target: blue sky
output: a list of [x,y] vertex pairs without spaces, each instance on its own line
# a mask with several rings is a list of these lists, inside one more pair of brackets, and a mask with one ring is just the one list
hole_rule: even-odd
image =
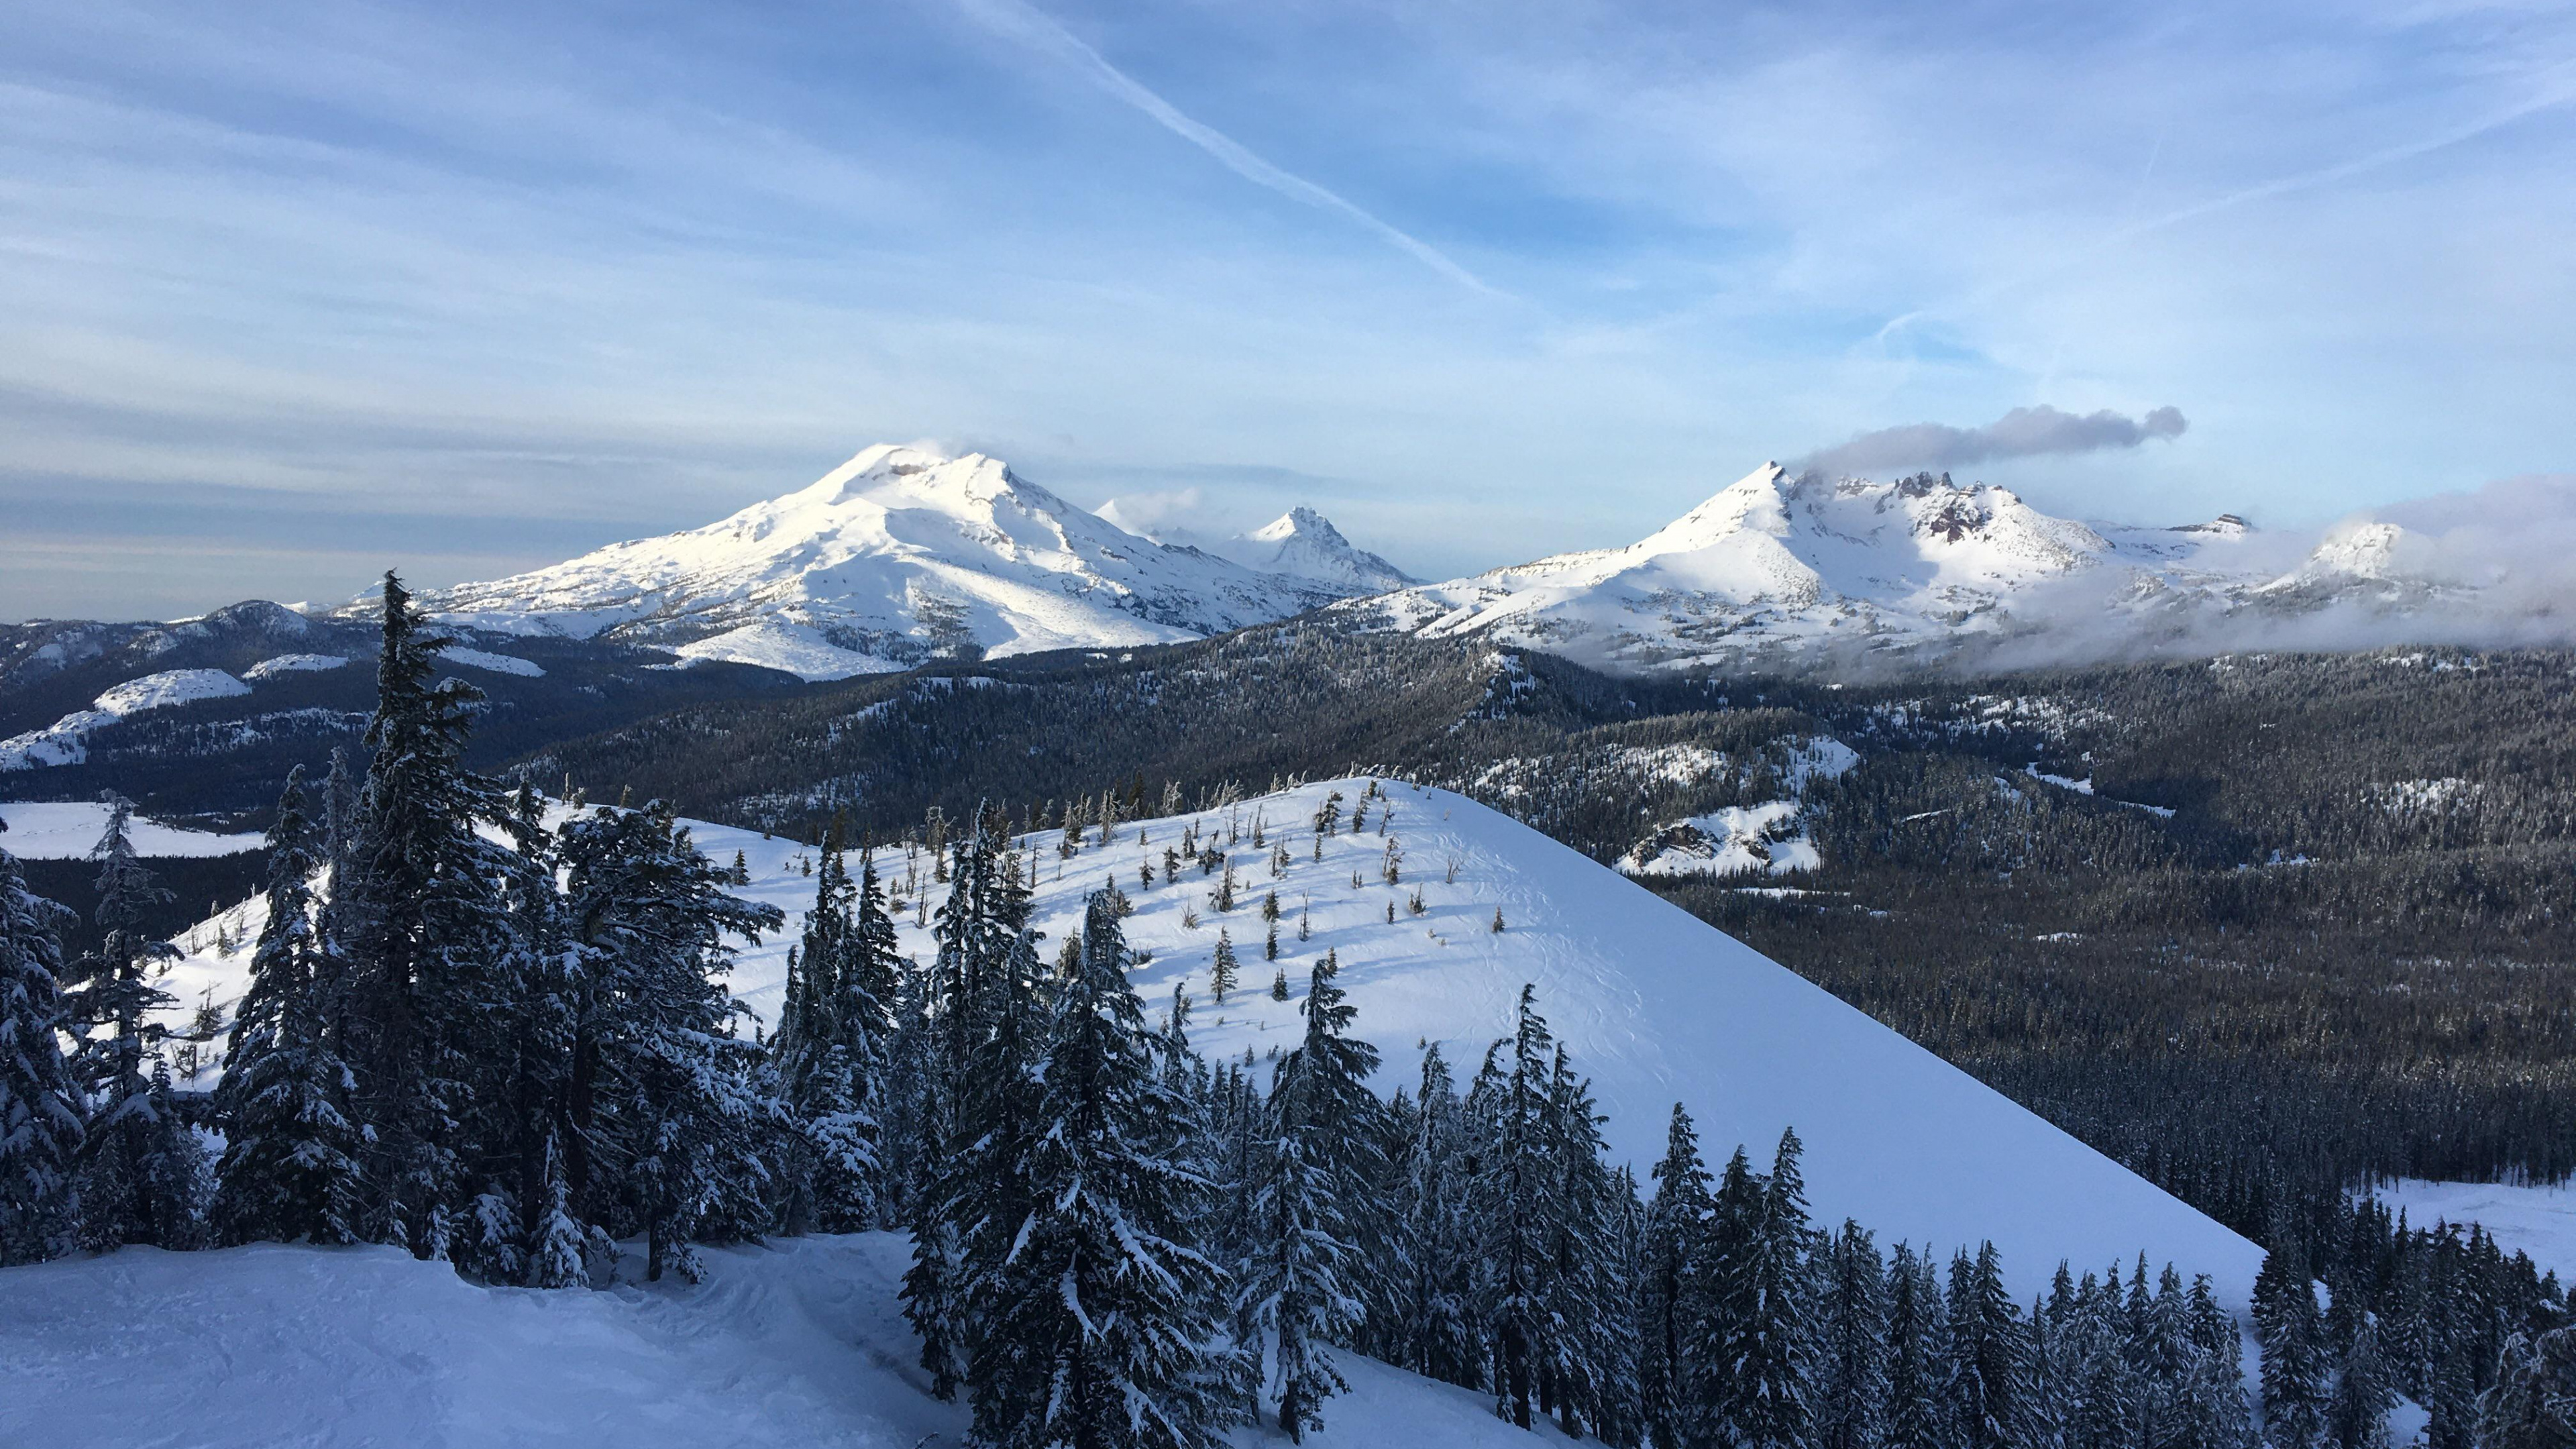
[[836,5],[158,5],[20,0],[0,63],[0,615],[167,616],[250,596],[337,599],[391,563],[430,583],[507,573],[611,540],[695,524],[803,483],[870,441],[923,439],[990,452],[1086,506],[1120,496],[1201,527],[1244,526],[1303,500],[1416,573],[1443,573],[1638,536],[1754,466],[1910,423],[1976,429],[2022,407],[2189,418],[2132,444],[1989,458],[1965,470],[2078,516],[2176,522],[2233,509],[2282,527],[2576,464],[2576,12],[2561,4],[1955,6],[1464,3],[1097,4],[922,0]]

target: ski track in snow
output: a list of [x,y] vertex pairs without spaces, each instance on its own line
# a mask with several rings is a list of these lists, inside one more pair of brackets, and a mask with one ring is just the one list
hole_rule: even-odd
[[[1311,961],[1336,949],[1361,1036],[1382,1048],[1381,1094],[1418,1079],[1421,1039],[1439,1042],[1463,1091],[1490,1043],[1508,1033],[1523,982],[1596,1091],[1612,1158],[1644,1170],[1660,1157],[1673,1103],[1691,1110],[1713,1169],[1740,1142],[1765,1167],[1784,1126],[1800,1132],[1816,1219],[1830,1225],[1852,1216],[1880,1236],[1948,1250],[1992,1238],[2020,1297],[2041,1289],[2061,1259],[2084,1269],[2137,1254],[2210,1276],[2229,1301],[2243,1305],[2262,1254],[2248,1242],[1810,983],[1592,860],[1462,796],[1398,785],[1371,807],[1368,833],[1347,833],[1361,781],[1319,782],[1195,816],[1121,824],[1114,843],[1059,861],[1054,831],[1030,836],[1039,870],[1034,921],[1054,943],[1079,925],[1086,895],[1113,875],[1137,908],[1125,924],[1130,945],[1152,955],[1131,980],[1158,1017],[1179,980],[1193,997],[1192,1042],[1212,1059],[1293,1049],[1302,1027],[1297,1000],[1271,1001],[1260,902],[1269,888],[1281,893],[1281,958],[1298,999]],[[702,823],[696,841],[720,865],[742,852],[754,883],[741,893],[787,911],[790,931],[744,952],[731,978],[737,997],[766,1023],[777,1019],[787,948],[814,887],[798,866],[817,852],[791,841]],[[238,998],[264,907],[257,899],[193,930],[167,979],[176,1027],[204,993],[225,1008]],[[1185,862],[1180,884],[1138,885],[1140,861],[1156,867],[1190,818],[1222,835],[1229,815],[1239,823],[1237,910],[1213,909],[1216,880]],[[1210,999],[1206,975],[1220,926],[1232,935],[1242,961],[1239,988],[1221,1005]],[[1329,789],[1344,793],[1343,828],[1314,862],[1311,819]],[[1382,883],[1379,809],[1389,803],[1403,855],[1400,885]],[[912,895],[898,923],[903,951],[924,962],[933,954]],[[1293,858],[1277,881],[1250,836],[1257,817]],[[909,863],[932,912],[944,895],[925,852]],[[905,883],[907,856],[891,849],[877,858],[890,887]],[[1311,905],[1313,939],[1297,941],[1298,912]],[[1419,886],[1429,911],[1411,916],[1407,898]],[[238,944],[229,957],[215,950],[219,932]],[[1507,929],[1489,930],[1497,906]]]

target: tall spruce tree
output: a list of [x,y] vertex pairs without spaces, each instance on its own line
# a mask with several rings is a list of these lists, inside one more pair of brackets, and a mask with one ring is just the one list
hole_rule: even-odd
[[2032,1391],[2029,1338],[2017,1307],[2004,1286],[1998,1252],[1988,1241],[1971,1260],[1964,1252],[1953,1260],[1949,1310],[1948,1419],[1961,1449],[2015,1449],[2027,1441]]
[[1521,1428],[1531,1428],[1541,1366],[1548,1353],[1552,1329],[1554,1234],[1559,1208],[1549,1090],[1554,1038],[1535,1006],[1535,986],[1525,984],[1519,997],[1514,1035],[1490,1049],[1476,1091],[1485,1141],[1475,1185],[1474,1213],[1483,1253],[1476,1276],[1478,1314],[1486,1329],[1498,1412]]
[[929,1009],[933,1070],[925,1107],[931,1163],[912,1210],[913,1261],[905,1280],[906,1315],[923,1341],[923,1364],[942,1398],[988,1376],[980,1363],[994,1345],[989,1326],[996,1283],[1029,1212],[1028,1154],[1038,1123],[1036,1102],[1046,1034],[1045,976],[1016,862],[985,811],[954,845],[949,897],[937,914]]
[[1659,1446],[1682,1445],[1688,1416],[1681,1398],[1694,1338],[1693,1313],[1706,1292],[1698,1280],[1706,1265],[1707,1237],[1713,1207],[1711,1180],[1702,1158],[1693,1121],[1681,1103],[1676,1102],[1669,1122],[1665,1155],[1651,1172],[1657,1188],[1648,1210],[1639,1287],[1640,1342],[1640,1391],[1648,1436]]
[[1376,1048],[1347,1035],[1356,1012],[1336,982],[1337,958],[1329,955],[1314,966],[1304,1007],[1307,1023],[1303,1043],[1279,1062],[1268,1104],[1267,1152],[1257,1161],[1248,1251],[1239,1268],[1237,1321],[1270,1349],[1272,1388],[1281,1429],[1295,1442],[1323,1423],[1322,1402],[1346,1387],[1324,1346],[1349,1342],[1365,1315],[1356,1281],[1360,1264],[1356,1217],[1379,1164],[1374,1122],[1380,1106],[1364,1085],[1380,1060]]
[[135,854],[130,835],[132,802],[111,792],[103,796],[109,818],[92,856],[101,864],[95,922],[102,934],[100,947],[80,963],[81,986],[71,995],[72,1019],[84,1029],[74,1067],[93,1103],[80,1186],[83,1242],[95,1251],[132,1243],[179,1249],[196,1246],[201,1232],[205,1169],[202,1150],[177,1110],[165,1064],[155,1051],[167,1029],[152,1017],[173,1001],[156,983],[157,969],[181,953],[144,929],[151,912],[172,898]]
[[347,952],[352,982],[347,1053],[358,1082],[360,1115],[369,1135],[365,1164],[369,1196],[360,1229],[367,1240],[399,1243],[422,1258],[446,1258],[469,1198],[469,1114],[507,1092],[491,1075],[504,1056],[491,1043],[509,1031],[511,940],[500,888],[513,869],[505,847],[478,834],[477,825],[506,818],[499,790],[464,766],[464,750],[482,695],[462,681],[438,678],[441,652],[456,641],[429,627],[398,578],[390,572],[383,578],[377,708],[363,739],[371,754],[343,879],[335,882],[331,932]]
[[1814,1233],[1808,1219],[1801,1169],[1802,1145],[1792,1128],[1778,1142],[1772,1171],[1764,1181],[1760,1207],[1748,1249],[1737,1261],[1744,1280],[1735,1296],[1745,1312],[1735,1338],[1734,1369],[1741,1396],[1737,1442],[1751,1449],[1802,1449],[1808,1440],[1811,1409],[1808,1397],[1810,1317],[1809,1289]]
[[1029,1210],[994,1286],[994,1328],[978,1357],[972,1391],[977,1439],[1001,1449],[1062,1445],[1093,1449],[1200,1449],[1239,1414],[1243,1360],[1219,1332],[1218,1308],[1228,1288],[1225,1272],[1181,1237],[1207,1183],[1151,1149],[1177,1108],[1159,1075],[1141,1005],[1127,985],[1128,954],[1115,904],[1102,891],[1091,896],[1072,974],[1061,984],[1040,1079],[1039,1130],[1028,1148]]
[[40,1261],[68,1253],[76,1244],[79,1219],[77,1160],[83,1140],[82,1101],[71,1067],[60,1049],[68,1012],[61,994],[62,965],[58,929],[68,911],[28,892],[17,858],[0,848],[0,1267]]
[[1943,1415],[1946,1324],[1943,1303],[1929,1253],[1918,1255],[1906,1242],[1899,1242],[1891,1252],[1887,1275],[1888,1319],[1888,1376],[1884,1443],[1891,1449],[1944,1449],[1952,1442]]
[[342,1244],[357,1241],[357,1220],[363,1197],[358,1154],[362,1146],[352,1104],[356,1082],[331,1037],[345,1005],[347,978],[337,950],[320,933],[312,885],[324,866],[323,843],[308,813],[300,767],[289,773],[268,838],[267,915],[251,960],[250,980],[236,1012],[214,1105],[225,1136],[213,1216],[222,1240],[233,1243],[257,1240]]
[[1415,1104],[1414,1129],[1407,1142],[1402,1167],[1402,1270],[1404,1278],[1405,1366],[1440,1381],[1472,1387],[1483,1387],[1484,1354],[1473,1306],[1473,1265],[1479,1255],[1467,1206],[1471,1188],[1469,1119],[1437,1043],[1427,1044]]
[[1813,1442],[1817,1449],[1877,1449],[1883,1440],[1888,1393],[1888,1335],[1885,1266],[1869,1231],[1847,1218],[1825,1253],[1810,1401],[1814,1407]]
[[2303,1238],[2286,1227],[2275,1232],[2275,1246],[2265,1259],[2254,1286],[2252,1316],[2262,1352],[2263,1436],[2272,1449],[2315,1449],[2323,1436],[2326,1395],[2326,1369],[2319,1320]]
[[857,1231],[877,1224],[882,1209],[880,1130],[897,970],[895,936],[871,859],[863,862],[863,881],[850,879],[838,822],[827,833],[817,877],[817,904],[807,913],[774,1052],[800,1144],[786,1216],[791,1230]]

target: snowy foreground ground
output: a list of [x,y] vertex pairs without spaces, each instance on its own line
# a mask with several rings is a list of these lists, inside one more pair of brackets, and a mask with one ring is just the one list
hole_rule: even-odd
[[[706,1282],[558,1292],[480,1288],[392,1248],[316,1249],[266,1245],[187,1255],[140,1249],[0,1272],[0,1444],[102,1449],[114,1446],[402,1446],[406,1449],[621,1445],[621,1449],[722,1449],[728,1446],[914,1446],[962,1444],[966,1411],[928,1398],[896,1294],[908,1243],[893,1233],[778,1241],[773,1247],[709,1250]],[[1344,1354],[1351,1393],[1330,1403],[1327,1429],[1309,1443],[1460,1449],[1534,1442],[1493,1416],[1490,1398]],[[1244,1427],[1236,1443],[1287,1442],[1273,1430]]]
[[[1424,1042],[1438,1042],[1462,1085],[1510,1022],[1523,983],[1595,1088],[1612,1157],[1646,1171],[1661,1155],[1674,1102],[1693,1112],[1713,1168],[1740,1142],[1764,1166],[1785,1126],[1801,1134],[1815,1216],[1829,1225],[1853,1216],[1889,1246],[1901,1239],[1939,1254],[1993,1240],[2018,1297],[2040,1292],[2061,1259],[2094,1270],[2138,1255],[2212,1277],[2224,1299],[2242,1307],[2261,1259],[2255,1246],[1789,971],[1596,862],[1458,794],[1396,785],[1356,836],[1348,826],[1365,781],[1311,783],[1215,812],[1120,825],[1112,842],[1061,860],[1054,831],[1030,838],[1039,872],[1035,919],[1054,942],[1079,925],[1085,895],[1114,877],[1137,907],[1126,934],[1147,959],[1132,980],[1157,1015],[1180,982],[1197,1002],[1190,1036],[1210,1057],[1292,1048],[1301,1029],[1297,1000],[1271,999],[1272,974],[1283,966],[1298,997],[1311,961],[1336,950],[1361,1035],[1384,1050],[1380,1092],[1417,1080]],[[263,908],[256,901],[194,931],[167,983],[182,1019],[205,998],[222,1008],[239,996]],[[810,847],[725,826],[697,825],[697,843],[720,864],[741,853],[753,882],[743,893],[781,906],[793,921],[811,902]],[[934,946],[922,921],[944,896],[927,853],[878,852],[878,868],[905,897],[901,949],[926,962]],[[1185,864],[1179,884],[1163,878],[1164,853],[1192,822],[1238,863],[1235,910],[1214,908],[1217,880]],[[788,941],[774,938],[744,953],[731,982],[746,1007],[775,1021]],[[1220,928],[1242,956],[1242,980],[1224,1003],[1214,1002],[1207,975]],[[1261,902],[1275,889],[1282,909],[1279,962],[1265,961]],[[1314,815],[1337,790],[1343,824],[1315,859]],[[1390,842],[1400,854],[1397,884],[1381,878]],[[1269,849],[1285,845],[1289,859],[1274,877]]]

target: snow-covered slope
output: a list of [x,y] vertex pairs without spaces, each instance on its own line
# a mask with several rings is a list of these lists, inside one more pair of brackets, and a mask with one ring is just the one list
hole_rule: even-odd
[[116,685],[97,696],[91,707],[65,716],[51,726],[0,740],[0,772],[81,763],[87,756],[86,736],[92,731],[134,713],[207,699],[234,697],[250,693],[250,687],[230,674],[214,669],[184,669],[151,674]]
[[[1659,1156],[1672,1104],[1687,1103],[1715,1156],[1743,1142],[1761,1157],[1791,1124],[1807,1142],[1808,1181],[1820,1219],[1855,1217],[1890,1240],[1947,1247],[1993,1239],[2020,1290],[2036,1290],[2062,1258],[2090,1266],[2137,1253],[2205,1273],[2241,1303],[2260,1259],[2257,1248],[1810,983],[1601,865],[1461,795],[1396,787],[1389,822],[1373,802],[1366,834],[1335,833],[1315,860],[1311,819],[1331,789],[1357,802],[1361,783],[1313,784],[1195,817],[1238,862],[1238,908],[1222,914],[1210,903],[1216,882],[1185,866],[1181,882],[1140,886],[1138,870],[1180,839],[1183,820],[1122,825],[1115,841],[1060,860],[1052,832],[1036,837],[1038,923],[1058,939],[1079,923],[1084,894],[1114,877],[1135,903],[1128,939],[1150,957],[1133,975],[1138,991],[1159,1005],[1179,982],[1198,1000],[1192,1039],[1211,1055],[1267,1054],[1298,1039],[1297,1003],[1270,1000],[1260,901],[1275,888],[1282,907],[1279,960],[1300,995],[1308,962],[1337,951],[1362,1035],[1385,1048],[1382,1092],[1416,1076],[1420,1041],[1438,1042],[1463,1080],[1509,1024],[1524,982],[1595,1086],[1614,1156],[1645,1169]],[[217,948],[255,937],[261,909],[256,901],[196,930],[164,986],[191,1009],[204,992],[222,1006],[238,998],[248,953]],[[795,914],[811,903],[806,847],[724,827],[699,826],[699,845],[721,863],[742,852],[757,896]],[[906,901],[902,947],[921,961],[931,956],[917,903],[938,904],[929,859],[893,854],[878,863]],[[775,940],[745,954],[733,982],[746,1005],[774,1022],[783,984],[786,942]],[[1231,934],[1245,961],[1242,986],[1222,1004],[1209,999],[1207,973],[1220,928]],[[1289,864],[1274,878],[1253,833],[1288,848]],[[1390,842],[1400,854],[1398,883],[1381,879]]]
[[696,530],[620,544],[533,573],[445,590],[424,600],[431,611],[454,623],[501,632],[534,632],[689,647],[685,657],[759,663],[819,679],[899,669],[945,654],[1004,655],[1067,647],[1119,647],[1184,640],[1284,617],[1349,593],[1263,572],[1193,549],[1167,547],[1142,539],[1012,473],[1002,462],[976,453],[950,459],[918,448],[881,445],[865,450],[809,487]]
[[1772,462],[1720,491],[1666,527],[1628,547],[1571,553],[1339,606],[1350,617],[1433,636],[1481,633],[1620,670],[1688,669],[1739,663],[2021,642],[2038,654],[2093,656],[2153,642],[2253,611],[2279,616],[2357,602],[2386,610],[2422,600],[2432,589],[2396,587],[2389,562],[2403,531],[2381,523],[2333,536],[2285,573],[2280,540],[2265,539],[2234,515],[2178,529],[2089,524],[2048,516],[2004,488],[1923,476],[1889,482],[1794,475]]
[[[269,1244],[183,1255],[142,1248],[0,1271],[0,1444],[82,1449],[153,1445],[240,1449],[300,1446],[490,1449],[496,1446],[645,1449],[915,1449],[964,1443],[967,1409],[931,1399],[897,1293],[909,1246],[893,1233],[779,1240],[767,1247],[704,1250],[707,1279],[569,1293],[480,1287],[393,1248],[320,1249]],[[1491,1398],[1339,1353],[1350,1393],[1331,1399],[1316,1445],[1472,1449],[1564,1442],[1551,1424],[1525,1433],[1494,1417]],[[1231,1436],[1241,1446],[1284,1444],[1274,1430],[1242,1427]]]

